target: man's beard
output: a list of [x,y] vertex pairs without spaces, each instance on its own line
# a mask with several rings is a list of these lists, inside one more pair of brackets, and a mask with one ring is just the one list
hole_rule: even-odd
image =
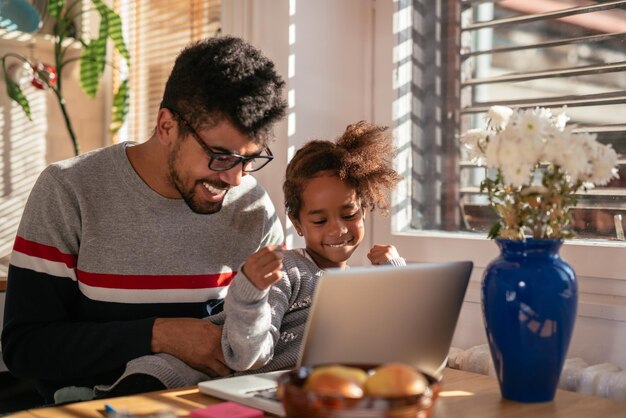
[[[188,191],[183,190],[181,183],[175,172],[171,174],[176,177],[172,177],[175,186],[181,195],[183,199],[189,207],[194,213],[201,214],[211,214],[219,212],[222,208],[223,204],[223,199],[218,202],[206,202],[201,205],[195,200],[195,189]],[[204,187],[203,183],[198,181],[199,187]]]
[[[219,212],[222,208],[225,197],[219,202],[207,202],[201,205],[195,199],[196,192],[194,186],[189,190],[184,189],[184,184],[175,168],[175,162],[177,158],[179,146],[172,153],[168,159],[169,177],[170,182],[177,190],[187,205],[194,213],[201,214],[211,214]],[[222,184],[218,185],[212,184],[216,187],[223,188],[227,188],[228,184]],[[197,186],[204,187],[203,181],[199,181],[194,184]]]

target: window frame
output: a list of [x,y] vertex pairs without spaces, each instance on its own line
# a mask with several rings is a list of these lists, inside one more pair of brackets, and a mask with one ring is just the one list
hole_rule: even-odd
[[[392,193],[393,210],[389,218],[374,213],[369,219],[370,243],[393,243],[408,262],[442,262],[463,259],[473,260],[475,266],[466,300],[472,302],[480,302],[479,289],[483,270],[499,253],[497,245],[484,235],[460,232],[415,231],[400,227],[405,210],[400,204],[406,197],[402,185]],[[594,317],[626,321],[626,276],[621,272],[626,272],[625,244],[616,241],[586,240],[566,240],[560,254],[574,269],[578,277],[580,297],[579,315],[590,315]],[[392,111],[395,95],[393,84],[394,67],[392,58],[395,42],[393,29],[403,18],[394,14],[395,2],[376,0],[373,79],[377,81],[373,88],[373,117],[377,123],[394,126]],[[411,163],[401,154],[396,163],[401,166]],[[402,150],[401,138],[397,138],[398,146]],[[362,263],[367,263],[365,256],[361,255]]]
[[[610,44],[624,39],[624,11],[620,9],[626,1],[578,4],[540,0],[534,2],[514,1],[501,3],[489,0],[464,0],[445,3],[463,6],[454,12],[462,15],[461,54],[456,56],[461,71],[461,131],[485,126],[481,114],[493,104],[525,108],[548,107],[555,111],[567,105],[568,127],[576,131],[594,133],[600,143],[611,143],[622,157],[626,128],[619,118],[597,123],[598,113],[619,115],[625,104],[618,99],[625,94],[622,86],[609,81],[604,84],[599,79],[623,78],[625,66],[620,58],[610,57],[614,52]],[[624,159],[620,157],[617,165],[621,179],[613,179],[608,184],[577,192],[578,203],[569,210],[578,239],[607,240],[623,240],[624,223],[617,220],[626,216],[623,181],[626,177]],[[487,203],[486,194],[479,191],[478,183],[489,170],[470,160],[461,152],[459,164],[462,178],[458,195],[465,229],[487,230],[497,218]],[[524,61],[528,60],[530,51],[546,60],[540,67],[508,65],[512,56],[517,55]],[[524,34],[531,23],[543,27],[528,33],[529,40],[507,42],[507,37],[516,37],[512,34],[495,36],[496,31],[520,31]],[[597,45],[601,52],[589,56],[577,52]],[[565,60],[566,53],[576,52],[574,61]],[[608,21],[605,25],[598,26],[602,18]],[[530,90],[526,96],[518,91],[526,89]]]

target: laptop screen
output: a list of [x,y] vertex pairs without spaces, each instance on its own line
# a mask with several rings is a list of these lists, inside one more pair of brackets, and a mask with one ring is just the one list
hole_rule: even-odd
[[330,269],[321,277],[315,294],[301,349],[298,366],[312,366],[335,363],[358,365],[374,365],[397,360],[410,364],[431,375],[438,376],[445,364],[473,265],[468,261],[443,263],[418,263],[400,267],[391,266],[357,267],[344,270]]

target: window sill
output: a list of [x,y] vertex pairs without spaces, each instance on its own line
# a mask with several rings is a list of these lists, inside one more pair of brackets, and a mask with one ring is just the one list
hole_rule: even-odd
[[[626,243],[621,242],[582,240],[567,240],[559,253],[563,259],[571,265],[577,275],[579,291],[579,315],[615,321],[626,322],[626,258],[624,254]],[[405,231],[391,232],[391,222],[389,218],[374,214],[370,219],[370,229],[373,233],[370,245],[374,243],[382,244],[391,242],[408,262],[444,262],[460,260],[471,260],[474,264],[474,268],[466,297],[466,303],[480,303],[480,289],[483,273],[488,264],[499,255],[499,250],[493,241],[479,234],[435,231]]]
[[[387,233],[386,241],[399,244],[402,254],[409,254],[406,258],[415,261],[451,261],[455,259],[469,259],[473,261],[476,267],[484,268],[498,255],[499,251],[495,243],[481,234],[432,231],[399,231]],[[566,240],[561,250],[560,254],[574,269],[579,276],[626,281],[626,259],[623,255],[626,248],[626,242],[595,240]]]

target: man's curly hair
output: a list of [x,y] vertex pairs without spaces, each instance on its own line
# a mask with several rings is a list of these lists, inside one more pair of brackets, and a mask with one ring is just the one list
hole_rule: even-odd
[[317,176],[328,173],[334,174],[355,189],[363,207],[373,210],[377,207],[384,213],[388,212],[388,193],[402,177],[392,168],[392,161],[396,154],[396,149],[387,128],[361,121],[347,127],[344,133],[334,142],[323,140],[310,141],[298,150],[287,166],[283,189],[287,214],[293,219],[298,220],[302,204],[302,193],[308,181]]
[[203,40],[190,45],[179,54],[166,84],[161,107],[170,108],[180,114],[195,128],[206,128],[214,125],[225,118],[241,131],[250,136],[258,143],[266,144],[270,137],[272,125],[285,115],[286,103],[282,96],[282,90],[285,84],[283,80],[275,71],[273,62],[264,56],[260,51],[241,39],[228,36],[221,36]]

